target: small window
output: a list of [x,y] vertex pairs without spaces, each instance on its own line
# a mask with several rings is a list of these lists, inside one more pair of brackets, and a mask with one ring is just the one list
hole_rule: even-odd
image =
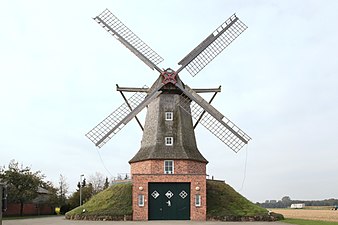
[[172,160],[168,160],[164,161],[164,173],[167,174],[173,174],[174,172],[174,161]]
[[165,112],[165,120],[170,121],[174,120],[173,119],[173,112]]
[[201,198],[200,194],[196,194],[195,197],[195,206],[197,207],[201,206]]
[[172,146],[173,144],[173,137],[165,137],[165,145],[168,146]]
[[138,196],[138,206],[144,206],[144,195],[140,194]]

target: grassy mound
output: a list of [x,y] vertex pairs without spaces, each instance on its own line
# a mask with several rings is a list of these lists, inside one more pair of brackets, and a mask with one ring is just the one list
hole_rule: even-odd
[[132,183],[122,183],[114,185],[92,197],[89,201],[82,205],[66,213],[66,219],[73,219],[96,220],[122,220],[131,219],[132,211]]
[[[277,216],[269,214],[268,210],[254,204],[245,198],[224,182],[211,180],[207,180],[207,219],[210,220],[235,221],[243,221],[247,220],[251,221],[260,220],[276,220]],[[132,220],[132,183],[122,183],[120,184],[116,184],[92,197],[90,200],[81,206],[74,209],[66,213],[66,219],[87,220]]]
[[258,221],[267,220],[269,221],[274,220],[279,220],[278,215],[271,215],[268,210],[259,206],[254,204],[241,195],[237,192],[231,187],[222,181],[207,180],[207,216],[208,220],[238,221],[248,220],[251,221],[260,220]]

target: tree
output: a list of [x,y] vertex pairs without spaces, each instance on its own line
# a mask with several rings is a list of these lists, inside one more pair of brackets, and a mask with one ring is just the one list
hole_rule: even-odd
[[58,196],[58,204],[60,207],[64,205],[65,203],[66,205],[66,201],[67,197],[66,196],[68,192],[69,185],[68,185],[66,177],[61,174],[60,173],[59,182],[59,188],[57,192]]
[[283,204],[284,207],[287,208],[285,207],[290,207],[292,203],[292,201],[290,197],[288,196],[284,196],[281,200]]
[[39,212],[39,204],[47,204],[52,207],[55,207],[59,205],[59,199],[57,194],[58,190],[58,188],[55,188],[51,182],[49,181],[46,182],[42,181],[42,184],[41,182],[40,187],[48,191],[48,194],[40,195],[31,202],[36,203],[36,207],[38,208],[38,214]]
[[99,173],[100,172],[95,172],[95,174],[94,175],[90,175],[88,179],[88,183],[92,184],[93,190],[93,194],[95,194],[103,190],[104,186],[105,179],[104,178],[103,174]]
[[23,207],[24,203],[31,201],[38,196],[37,190],[39,186],[47,185],[43,181],[44,176],[40,171],[32,172],[30,167],[21,165],[21,168],[16,160],[11,160],[8,166],[7,171],[5,165],[0,171],[0,178],[3,182],[7,183],[8,189],[8,202],[20,203],[20,215],[23,216]]
[[291,198],[288,196],[283,196],[285,197],[282,197],[281,201],[282,199],[282,202],[291,202]]
[[105,179],[105,181],[103,189],[107,189],[109,186],[109,180],[107,176]]
[[[87,201],[94,195],[94,191],[93,186],[90,182],[89,184],[83,187],[81,187],[82,196],[82,201],[83,203]],[[70,206],[71,209],[76,207],[79,206],[80,194],[80,187],[78,186],[79,189],[75,190],[77,191],[73,193],[68,200],[68,202]],[[79,186],[79,183],[78,184]]]

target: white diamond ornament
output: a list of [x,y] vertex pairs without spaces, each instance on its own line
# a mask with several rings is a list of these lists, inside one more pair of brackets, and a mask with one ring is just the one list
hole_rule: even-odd
[[155,199],[160,195],[156,190],[152,192],[151,196]]
[[183,190],[182,190],[179,195],[182,199],[184,199],[189,195]]
[[165,194],[167,198],[171,199],[170,198],[174,195],[169,189],[169,192],[168,190],[166,194]]

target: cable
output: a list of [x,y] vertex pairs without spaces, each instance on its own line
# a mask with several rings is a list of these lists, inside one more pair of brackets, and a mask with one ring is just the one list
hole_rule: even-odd
[[110,175],[112,178],[113,176],[107,168],[104,163],[100,153],[97,147],[97,151],[102,164],[105,169]]
[[244,184],[246,177],[247,164],[248,154],[248,145],[247,143],[246,150],[246,156],[245,161],[244,172],[241,188],[240,187],[239,191],[243,190]]

